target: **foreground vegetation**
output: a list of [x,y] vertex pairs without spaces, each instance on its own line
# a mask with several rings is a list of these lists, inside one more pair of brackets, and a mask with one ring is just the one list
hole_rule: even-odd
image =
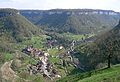
[[80,73],[72,75],[70,75],[56,82],[119,82],[120,80],[120,72],[119,68],[120,70],[120,65],[114,65],[116,66],[112,66],[111,68],[105,68],[97,70],[95,70],[88,72],[84,73]]

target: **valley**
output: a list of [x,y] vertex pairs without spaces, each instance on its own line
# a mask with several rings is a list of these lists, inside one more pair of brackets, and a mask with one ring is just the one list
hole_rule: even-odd
[[7,8],[5,9],[0,8],[0,13],[0,82],[120,82],[120,74],[119,70],[120,66],[120,44],[119,46],[120,40],[120,13],[110,10],[106,10],[84,9],[63,9],[41,10],[19,10]]

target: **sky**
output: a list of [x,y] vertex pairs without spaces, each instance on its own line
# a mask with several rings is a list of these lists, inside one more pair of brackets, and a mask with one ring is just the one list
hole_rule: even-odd
[[85,9],[83,8],[92,9],[101,9],[108,10],[112,10],[120,12],[120,0],[0,0],[0,8],[8,8],[23,9],[36,9],[43,10],[54,9],[58,8],[59,9]]

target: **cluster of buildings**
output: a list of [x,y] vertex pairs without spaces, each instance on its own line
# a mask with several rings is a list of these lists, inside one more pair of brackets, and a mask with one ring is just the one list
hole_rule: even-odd
[[54,68],[53,64],[49,62],[49,58],[47,57],[49,57],[49,53],[45,52],[33,47],[34,46],[31,46],[27,47],[21,51],[27,54],[32,56],[33,58],[37,58],[39,60],[38,63],[33,65],[33,64],[28,65],[28,69],[30,73],[31,74],[35,74],[39,73],[43,75],[44,76],[46,76],[50,78],[51,79],[58,78],[62,77],[58,74],[58,71]]

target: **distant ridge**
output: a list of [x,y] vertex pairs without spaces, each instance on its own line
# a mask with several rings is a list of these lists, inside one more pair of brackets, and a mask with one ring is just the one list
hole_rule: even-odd
[[120,15],[120,12],[116,12],[112,10],[108,10],[96,9],[53,9],[49,10],[20,10],[22,14],[26,13],[30,13],[28,14],[33,13],[39,14],[37,13],[42,14],[51,14],[49,15],[54,14],[60,14],[65,13],[63,14],[67,13],[66,14],[70,13],[68,14],[73,14],[74,11],[74,14],[79,14],[77,15],[82,14],[99,14],[112,15]]
[[115,25],[116,27],[116,21],[117,23],[120,17],[120,13],[118,12],[117,12],[110,10],[99,10],[95,9],[97,10],[91,9],[53,9],[51,10],[20,10],[20,13],[36,25],[41,26],[42,24],[43,28],[41,29],[48,31],[61,32],[59,33],[64,32],[69,32],[77,34],[84,33],[98,33],[103,31],[107,29],[107,30],[113,28]]

